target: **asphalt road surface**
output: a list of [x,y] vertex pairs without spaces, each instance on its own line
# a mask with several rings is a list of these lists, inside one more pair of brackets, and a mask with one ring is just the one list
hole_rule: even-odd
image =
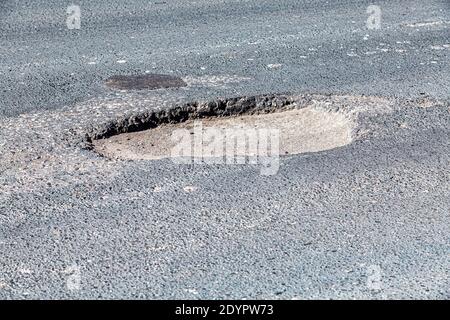
[[[450,105],[450,1],[377,1],[382,16],[376,29],[367,27],[369,1],[217,0],[178,1],[75,1],[81,10],[80,29],[68,29],[68,1],[0,1],[0,298],[244,298],[267,299],[353,298],[450,298]],[[264,177],[253,165],[179,165],[167,159],[154,161],[123,161],[104,158],[87,148],[89,135],[120,119],[193,101],[288,92],[298,103],[347,114],[355,123],[353,144],[327,151],[281,157],[278,174]],[[181,76],[187,87],[145,91],[117,91],[105,86],[105,80],[114,75],[135,75],[154,73]]]

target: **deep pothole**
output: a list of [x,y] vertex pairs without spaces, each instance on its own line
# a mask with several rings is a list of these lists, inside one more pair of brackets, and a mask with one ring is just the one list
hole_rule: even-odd
[[265,96],[224,99],[201,103],[194,102],[166,110],[144,113],[119,120],[90,135],[94,149],[100,154],[109,158],[132,160],[151,160],[182,157],[203,158],[230,157],[234,156],[245,157],[284,155],[323,151],[344,146],[352,142],[353,121],[343,113],[322,108],[303,102],[299,104],[294,97],[283,95],[263,95]]

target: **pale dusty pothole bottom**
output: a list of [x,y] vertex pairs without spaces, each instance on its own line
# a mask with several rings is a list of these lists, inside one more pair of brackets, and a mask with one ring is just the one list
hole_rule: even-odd
[[[294,109],[286,111],[264,114],[244,115],[224,117],[215,117],[192,120],[171,124],[163,124],[155,128],[142,131],[119,134],[108,138],[93,141],[94,149],[100,154],[109,158],[131,160],[154,160],[168,158],[172,158],[172,151],[179,141],[174,140],[172,136],[175,130],[188,129],[190,133],[194,138],[194,125],[198,127],[201,122],[202,134],[211,128],[219,129],[220,133],[228,129],[235,130],[263,130],[272,129],[279,130],[279,155],[288,155],[329,150],[347,145],[352,142],[352,136],[353,122],[342,113],[334,112],[307,107],[302,109]],[[248,155],[245,150],[234,149],[235,155]],[[211,144],[211,140],[202,144],[204,145]],[[225,156],[228,148],[223,147]],[[219,143],[224,143],[218,138]]]

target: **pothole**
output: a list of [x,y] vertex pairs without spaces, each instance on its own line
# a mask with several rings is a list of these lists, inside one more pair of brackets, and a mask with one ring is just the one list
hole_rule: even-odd
[[106,85],[111,88],[121,90],[153,90],[163,88],[175,88],[188,86],[181,78],[169,75],[157,74],[146,74],[144,75],[118,75],[110,77],[106,81]]
[[[248,140],[254,137],[258,143],[260,139],[270,140],[266,133],[271,134],[277,129],[279,133],[278,155],[284,155],[323,151],[347,145],[351,142],[351,122],[342,114],[306,108],[305,109],[285,111],[267,114],[234,116],[219,118],[208,118],[200,120],[189,120],[185,122],[174,124],[166,124],[144,131],[120,134],[109,138],[94,141],[95,149],[101,154],[110,158],[116,158],[134,160],[153,160],[174,157],[173,151],[179,146],[183,130],[192,137],[188,142],[191,146],[192,156],[196,155],[195,148],[200,147],[204,150],[214,150],[218,153],[201,152],[199,156],[230,156],[234,155],[243,156],[255,156],[254,152],[250,152],[249,141],[242,143],[233,140],[234,148],[227,148],[230,139],[235,139],[236,133],[240,134],[236,137]],[[200,144],[196,141],[198,133],[202,136]],[[261,132],[264,132],[264,138],[261,138]],[[179,156],[186,156],[185,152]],[[223,150],[221,154],[219,150]]]
[[261,96],[263,97],[239,98],[203,103],[194,103],[164,111],[143,114],[135,117],[122,120],[110,125],[94,135],[92,143],[95,150],[100,154],[109,158],[132,160],[152,160],[179,157],[212,157],[233,156],[256,156],[262,147],[271,149],[270,154],[289,155],[328,150],[344,146],[352,142],[353,121],[343,113],[311,105],[303,106],[296,105],[295,100],[285,96]]

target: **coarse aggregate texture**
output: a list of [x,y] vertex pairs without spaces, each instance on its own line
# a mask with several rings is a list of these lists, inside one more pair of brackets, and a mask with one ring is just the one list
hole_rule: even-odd
[[[384,17],[380,31],[366,29],[368,1],[263,1],[212,0],[151,2],[145,1],[78,1],[82,11],[81,30],[68,30],[65,25],[67,2],[52,0],[48,1],[1,1],[0,6],[0,239],[0,299],[67,298],[181,298],[328,299],[351,298],[450,299],[450,182],[449,37],[450,5],[448,1],[378,1]],[[92,139],[140,128],[139,119],[148,114],[170,114],[182,106],[224,102],[234,105],[260,98],[276,110],[294,101],[297,105],[342,113],[355,121],[352,144],[322,152],[281,156],[278,174],[262,176],[257,165],[178,165],[168,159],[153,161],[124,161],[100,157],[92,148]],[[186,87],[138,91],[113,91],[104,84],[109,77],[122,74],[137,75],[154,73],[181,76]]]

